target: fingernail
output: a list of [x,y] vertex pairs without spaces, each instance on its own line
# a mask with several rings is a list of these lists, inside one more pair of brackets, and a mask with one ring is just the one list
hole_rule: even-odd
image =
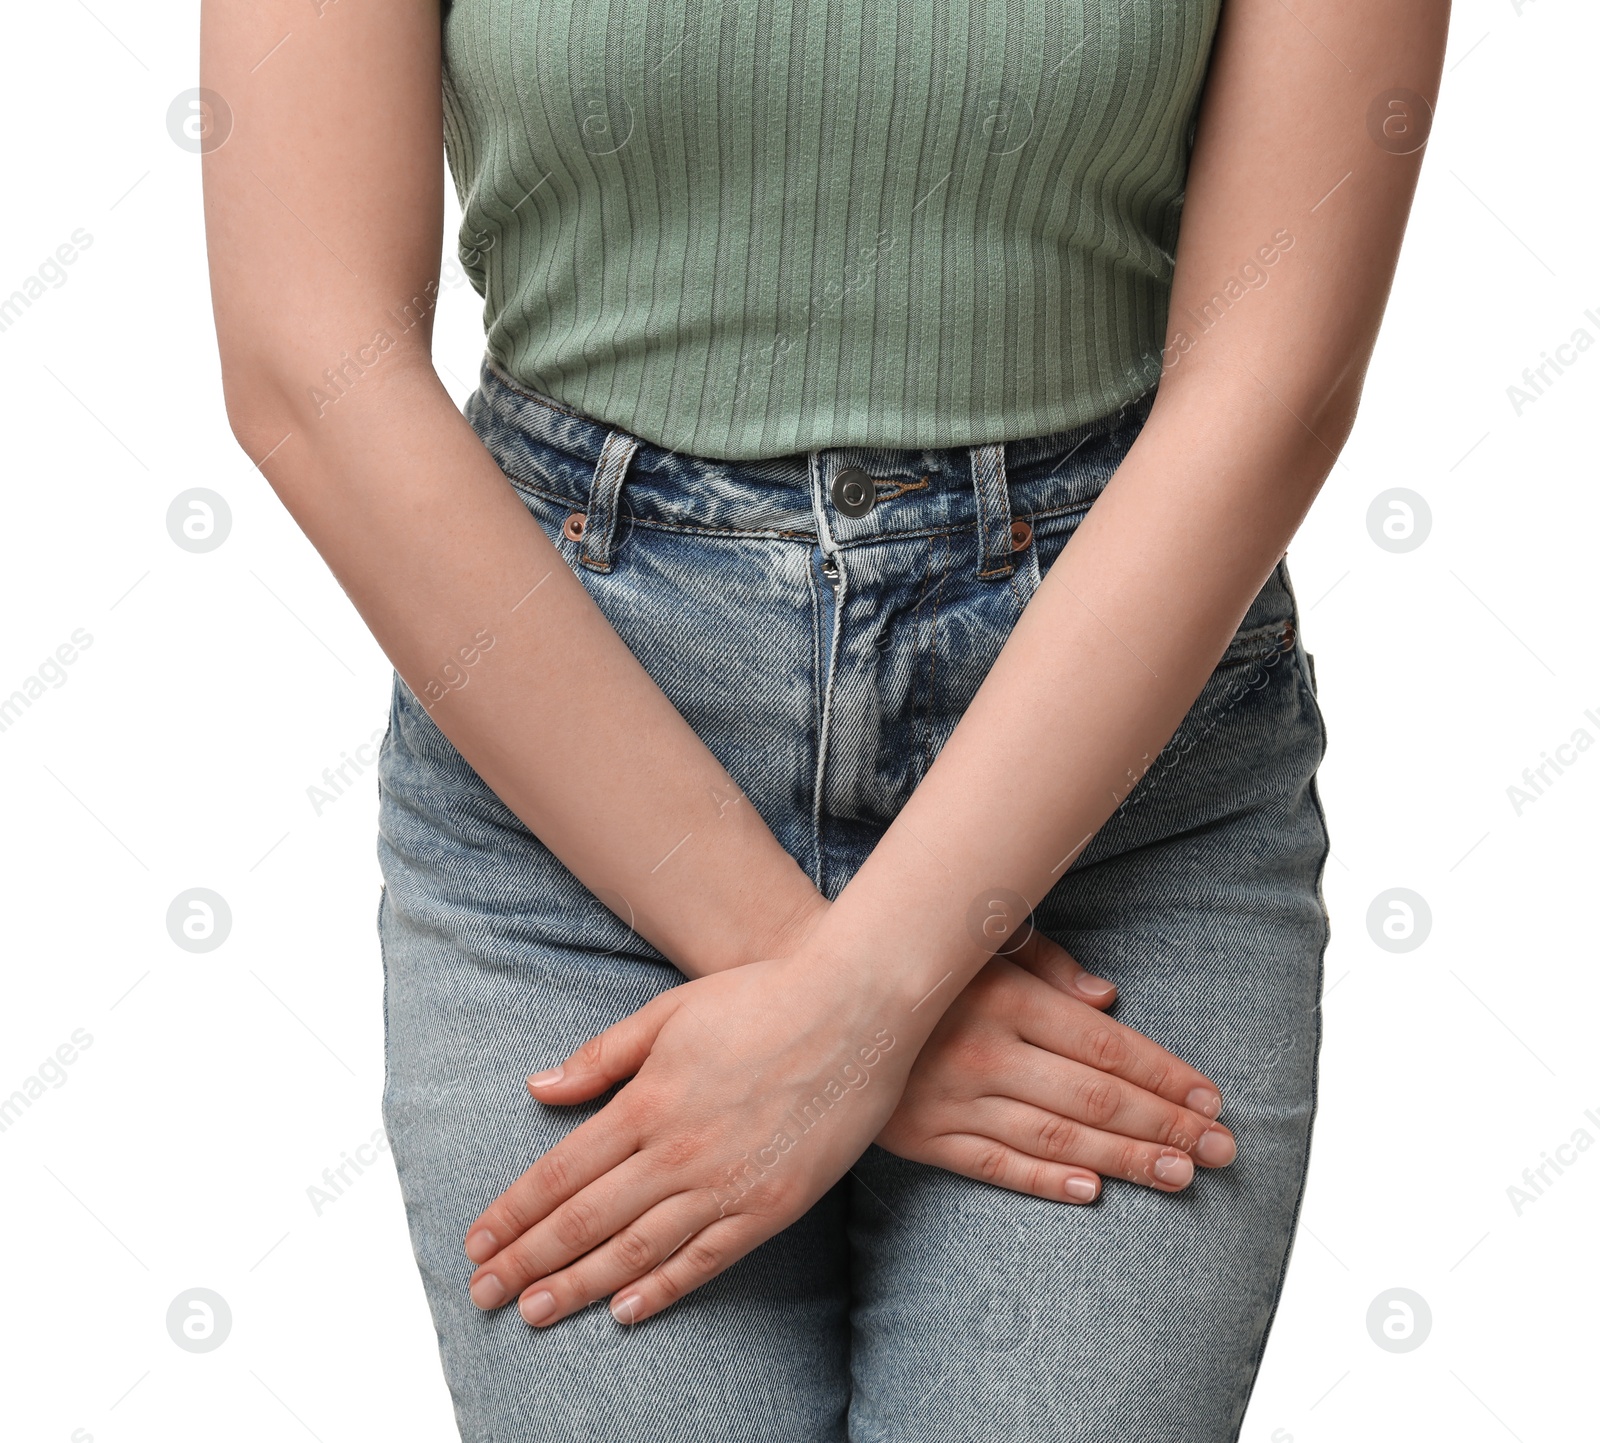
[[1154,1176],[1161,1181],[1173,1186],[1182,1186],[1187,1184],[1193,1176],[1193,1164],[1187,1155],[1180,1153],[1165,1153],[1156,1160],[1153,1169]]
[[507,1291],[504,1285],[494,1273],[483,1275],[469,1286],[469,1295],[475,1306],[482,1310],[492,1309],[503,1303],[507,1297]]
[[1195,1149],[1195,1154],[1201,1161],[1209,1166],[1219,1167],[1227,1165],[1233,1161],[1236,1155],[1236,1144],[1230,1134],[1224,1129],[1214,1128],[1205,1133],[1200,1139]]
[[480,1228],[469,1233],[465,1240],[465,1252],[469,1259],[475,1263],[485,1262],[499,1250],[492,1234],[486,1229]]
[[1213,1089],[1197,1086],[1188,1093],[1186,1100],[1186,1107],[1210,1119],[1217,1117],[1221,1110],[1221,1097]]
[[1078,1176],[1072,1176],[1067,1179],[1064,1185],[1064,1190],[1068,1198],[1077,1202],[1092,1202],[1096,1194],[1096,1186],[1091,1180]]
[[556,1300],[551,1292],[543,1291],[524,1297],[519,1304],[519,1312],[526,1323],[536,1326],[549,1320],[557,1310]]
[[527,1082],[530,1087],[542,1087],[556,1083],[562,1078],[564,1069],[559,1066],[529,1076]]
[[620,1323],[631,1324],[642,1303],[640,1294],[629,1292],[614,1298],[610,1305],[610,1310],[614,1318]]
[[1090,974],[1084,973],[1079,975],[1075,982],[1075,989],[1088,998],[1098,1000],[1105,998],[1116,991],[1114,984],[1104,979]]

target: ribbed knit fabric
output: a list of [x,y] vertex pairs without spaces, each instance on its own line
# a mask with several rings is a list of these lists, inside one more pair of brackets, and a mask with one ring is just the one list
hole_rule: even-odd
[[720,459],[762,458],[827,446],[944,447],[1055,432],[1105,415],[1158,380],[1172,264],[1195,113],[1221,0],[453,0],[444,15],[446,149],[462,207],[461,263],[485,302],[488,352],[513,379],[656,445]]

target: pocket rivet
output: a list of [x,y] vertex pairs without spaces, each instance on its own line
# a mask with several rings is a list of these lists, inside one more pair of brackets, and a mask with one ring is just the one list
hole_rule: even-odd
[[563,527],[564,534],[573,541],[580,541],[584,533],[586,519],[583,513],[573,512],[567,518]]
[[1015,552],[1024,549],[1030,544],[1032,537],[1032,531],[1031,526],[1027,521],[1016,520],[1012,522],[1010,529],[1012,548]]

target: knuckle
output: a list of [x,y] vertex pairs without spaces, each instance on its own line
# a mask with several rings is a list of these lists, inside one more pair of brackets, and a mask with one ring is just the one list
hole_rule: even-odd
[[696,1238],[686,1245],[682,1253],[684,1263],[696,1276],[705,1277],[715,1273],[720,1270],[723,1264],[722,1251],[719,1247],[700,1238]]
[[999,1184],[1007,1172],[1009,1158],[1005,1148],[997,1144],[982,1146],[975,1159],[975,1166],[978,1177],[984,1182]]
[[618,1263],[636,1275],[644,1273],[652,1266],[656,1259],[656,1249],[647,1237],[634,1228],[628,1228],[613,1239],[612,1247]]
[[605,1060],[608,1052],[608,1043],[606,1037],[602,1034],[591,1038],[581,1045],[572,1056],[571,1060],[587,1069],[599,1069]]
[[597,1207],[586,1199],[574,1198],[561,1207],[552,1219],[554,1235],[564,1245],[577,1251],[586,1251],[596,1239],[600,1229],[600,1219]]
[[1081,1138],[1081,1127],[1071,1119],[1055,1114],[1048,1114],[1039,1125],[1036,1140],[1037,1151],[1039,1156],[1062,1162],[1071,1157]]
[[1082,1041],[1084,1060],[1090,1065],[1102,1071],[1111,1071],[1125,1064],[1127,1053],[1127,1047],[1117,1030],[1110,1026],[1102,1024],[1092,1027],[1086,1032]]
[[1170,1096],[1182,1089],[1180,1095],[1186,1095],[1189,1088],[1183,1085],[1183,1076],[1177,1063],[1170,1058],[1153,1060],[1149,1066],[1148,1079],[1144,1085],[1147,1091],[1159,1096]]
[[[537,1192],[547,1197],[561,1197],[571,1191],[575,1183],[573,1166],[565,1153],[558,1149],[544,1155],[539,1162],[536,1183]],[[529,1204],[534,1200],[530,1197]]]
[[656,1165],[667,1172],[675,1171],[689,1164],[702,1154],[702,1142],[690,1132],[677,1132],[661,1137],[652,1144],[651,1149]]
[[1139,1144],[1129,1141],[1120,1145],[1115,1152],[1115,1166],[1117,1175],[1126,1180],[1143,1181],[1149,1176],[1150,1170],[1147,1164],[1144,1150]]
[[1103,1127],[1113,1120],[1118,1111],[1120,1103],[1120,1089],[1114,1078],[1099,1072],[1082,1079],[1077,1092],[1076,1103],[1084,1123],[1094,1127]]
[[1189,1153],[1197,1145],[1202,1129],[1196,1127],[1192,1115],[1181,1109],[1175,1107],[1164,1131],[1163,1142]]

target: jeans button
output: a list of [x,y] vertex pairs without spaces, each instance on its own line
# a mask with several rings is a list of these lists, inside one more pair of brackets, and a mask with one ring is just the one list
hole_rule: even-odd
[[846,516],[856,518],[864,516],[870,512],[876,501],[875,483],[873,478],[860,467],[845,467],[835,477],[831,486],[831,498],[836,508]]

